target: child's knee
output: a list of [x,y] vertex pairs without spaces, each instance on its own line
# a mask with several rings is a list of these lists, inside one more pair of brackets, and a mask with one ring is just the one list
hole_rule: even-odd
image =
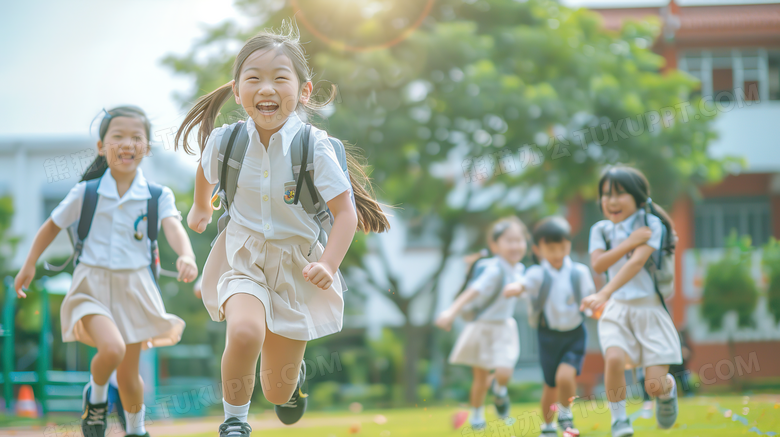
[[101,347],[98,352],[105,359],[109,361],[117,366],[121,363],[124,358],[126,352],[126,348],[125,344],[120,342],[115,343],[107,344]]
[[239,323],[229,326],[227,335],[228,339],[227,341],[229,346],[237,348],[248,353],[259,353],[262,347],[264,339],[264,333],[262,327],[256,324],[250,323]]
[[263,393],[265,398],[270,402],[275,405],[280,405],[285,403],[289,401],[292,396],[297,385],[288,385],[282,384],[282,386],[278,387],[273,383],[271,387],[267,387],[263,386]]

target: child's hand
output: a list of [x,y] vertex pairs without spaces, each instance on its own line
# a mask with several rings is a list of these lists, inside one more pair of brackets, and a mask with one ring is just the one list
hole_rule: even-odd
[[503,289],[503,296],[507,298],[521,295],[525,291],[523,286],[521,282],[511,283],[506,285]]
[[435,322],[436,326],[446,331],[450,331],[452,325],[455,318],[455,314],[448,309],[442,312],[436,320]]
[[605,304],[610,297],[601,292],[597,292],[599,293],[592,294],[582,299],[580,310],[584,312],[586,309],[590,309],[591,311],[595,311]]
[[190,255],[183,255],[178,258],[176,263],[176,267],[179,274],[177,279],[180,283],[182,281],[186,283],[194,281],[198,275],[198,269],[194,258]]
[[652,236],[652,232],[650,228],[646,226],[644,226],[638,229],[637,229],[631,233],[628,239],[631,242],[632,246],[636,247],[646,243]]
[[333,273],[329,271],[325,264],[318,262],[313,262],[304,267],[302,273],[305,279],[320,288],[326,291],[333,283]]
[[212,209],[203,210],[197,207],[194,203],[187,217],[187,224],[189,228],[198,233],[201,233],[205,231],[212,218]]
[[34,266],[29,266],[25,264],[20,270],[15,278],[14,283],[14,287],[18,297],[21,298],[26,298],[27,296],[21,288],[29,288],[31,282],[35,276],[36,270]]

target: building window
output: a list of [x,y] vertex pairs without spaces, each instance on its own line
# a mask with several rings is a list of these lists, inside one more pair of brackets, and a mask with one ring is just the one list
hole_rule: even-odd
[[768,197],[737,198],[730,198],[708,199],[695,207],[695,244],[697,248],[717,248],[724,247],[727,239],[734,229],[740,236],[746,235],[750,236],[754,246],[764,245],[771,236],[771,222],[770,203]]
[[709,50],[687,51],[682,53],[678,63],[679,69],[686,72],[699,79],[701,83],[700,93],[704,96],[710,96],[723,104],[736,98],[748,101],[759,101],[780,100],[780,51],[769,51],[762,48],[757,49],[735,49],[728,51]]

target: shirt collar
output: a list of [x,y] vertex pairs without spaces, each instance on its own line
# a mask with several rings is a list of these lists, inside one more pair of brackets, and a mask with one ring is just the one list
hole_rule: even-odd
[[[143,200],[151,198],[149,191],[147,182],[143,174],[142,170],[138,167],[136,174],[130,187],[122,198],[123,200],[126,199]],[[107,169],[103,176],[102,175],[98,191],[98,195],[116,199],[120,199],[118,193],[117,184],[111,173],[111,169]]]
[[[283,156],[286,156],[290,148],[293,139],[303,124],[298,115],[294,112],[292,112],[285,123],[277,133],[281,136]],[[246,121],[247,131],[251,139],[256,133],[259,140],[259,134],[256,129],[254,121],[249,117]]]
[[630,234],[633,229],[634,224],[636,219],[643,211],[642,209],[638,209],[637,211],[623,221],[616,224],[615,226],[620,227],[626,232]]
[[546,259],[542,259],[540,263],[541,266],[553,272],[558,272],[563,271],[571,267],[572,263],[570,256],[566,255],[564,258],[562,266],[560,270],[555,269]]

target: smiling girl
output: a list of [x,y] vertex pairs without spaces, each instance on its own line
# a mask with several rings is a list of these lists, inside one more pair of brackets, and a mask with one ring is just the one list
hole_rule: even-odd
[[[76,265],[71,286],[62,303],[60,312],[63,342],[77,341],[98,348],[90,366],[91,379],[84,391],[82,425],[82,431],[85,437],[101,437],[105,435],[109,376],[116,370],[117,382],[128,436],[148,436],[144,425],[143,382],[139,374],[139,357],[141,349],[175,344],[180,340],[185,324],[178,316],[167,314],[151,267],[153,263],[149,232],[152,226],[163,228],[170,245],[179,256],[176,263],[179,281],[190,282],[198,276],[195,258],[171,190],[147,181],[138,165],[149,152],[150,123],[142,110],[132,106],[123,106],[106,111],[99,127],[98,156],[78,183],[55,209],[37,233],[27,258],[15,279],[15,288],[19,298],[27,297],[22,288],[27,288],[35,275],[35,265],[42,252],[49,246],[60,230],[89,220],[83,213],[82,205],[94,202],[94,214],[80,253],[74,253]],[[150,223],[146,219],[153,191],[158,195],[158,223]]]
[[612,437],[633,436],[633,430],[625,411],[626,384],[624,371],[626,367],[644,367],[646,376],[645,387],[648,393],[656,398],[656,420],[660,428],[667,429],[674,425],[678,412],[674,378],[668,372],[670,364],[680,364],[682,360],[679,338],[672,320],[656,290],[656,285],[645,265],[652,254],[661,248],[664,226],[668,235],[675,235],[672,222],[667,213],[651,201],[649,182],[639,170],[624,166],[617,166],[608,169],[600,179],[598,188],[600,208],[607,219],[600,221],[591,228],[589,246],[592,268],[598,273],[608,272],[608,282],[600,291],[583,299],[582,309],[596,310],[606,303],[598,324],[599,339],[605,361],[605,384],[613,418],[612,425]]
[[[275,407],[276,414],[284,424],[293,424],[301,418],[306,408],[306,396],[302,391],[306,373],[303,357],[307,341],[341,331],[343,316],[343,293],[346,287],[338,270],[358,227],[364,231],[381,232],[389,228],[387,219],[373,197],[363,169],[348,155],[350,179],[345,175],[326,132],[302,123],[303,109],[320,107],[309,100],[312,93],[311,74],[296,29],[289,25],[280,34],[264,32],[248,40],[235,58],[232,81],[200,99],[187,115],[176,139],[183,138],[184,149],[189,152],[187,136],[197,124],[201,163],[197,170],[194,202],[188,217],[188,226],[203,233],[212,216],[211,195],[220,178],[220,146],[229,127],[213,128],[220,109],[230,97],[249,114],[246,120],[230,127],[235,134],[244,129],[249,139],[233,198],[227,206],[231,220],[215,242],[204,270],[202,289],[203,300],[213,320],[227,322],[227,343],[222,359],[223,401],[225,421],[219,428],[220,436],[249,436],[252,430],[247,421],[251,395],[254,389],[258,356],[263,394]],[[313,186],[327,204],[334,219],[325,249],[318,241],[318,224],[294,198],[291,189],[295,187],[291,157],[291,145],[297,133],[310,132],[309,150],[313,150]]]

